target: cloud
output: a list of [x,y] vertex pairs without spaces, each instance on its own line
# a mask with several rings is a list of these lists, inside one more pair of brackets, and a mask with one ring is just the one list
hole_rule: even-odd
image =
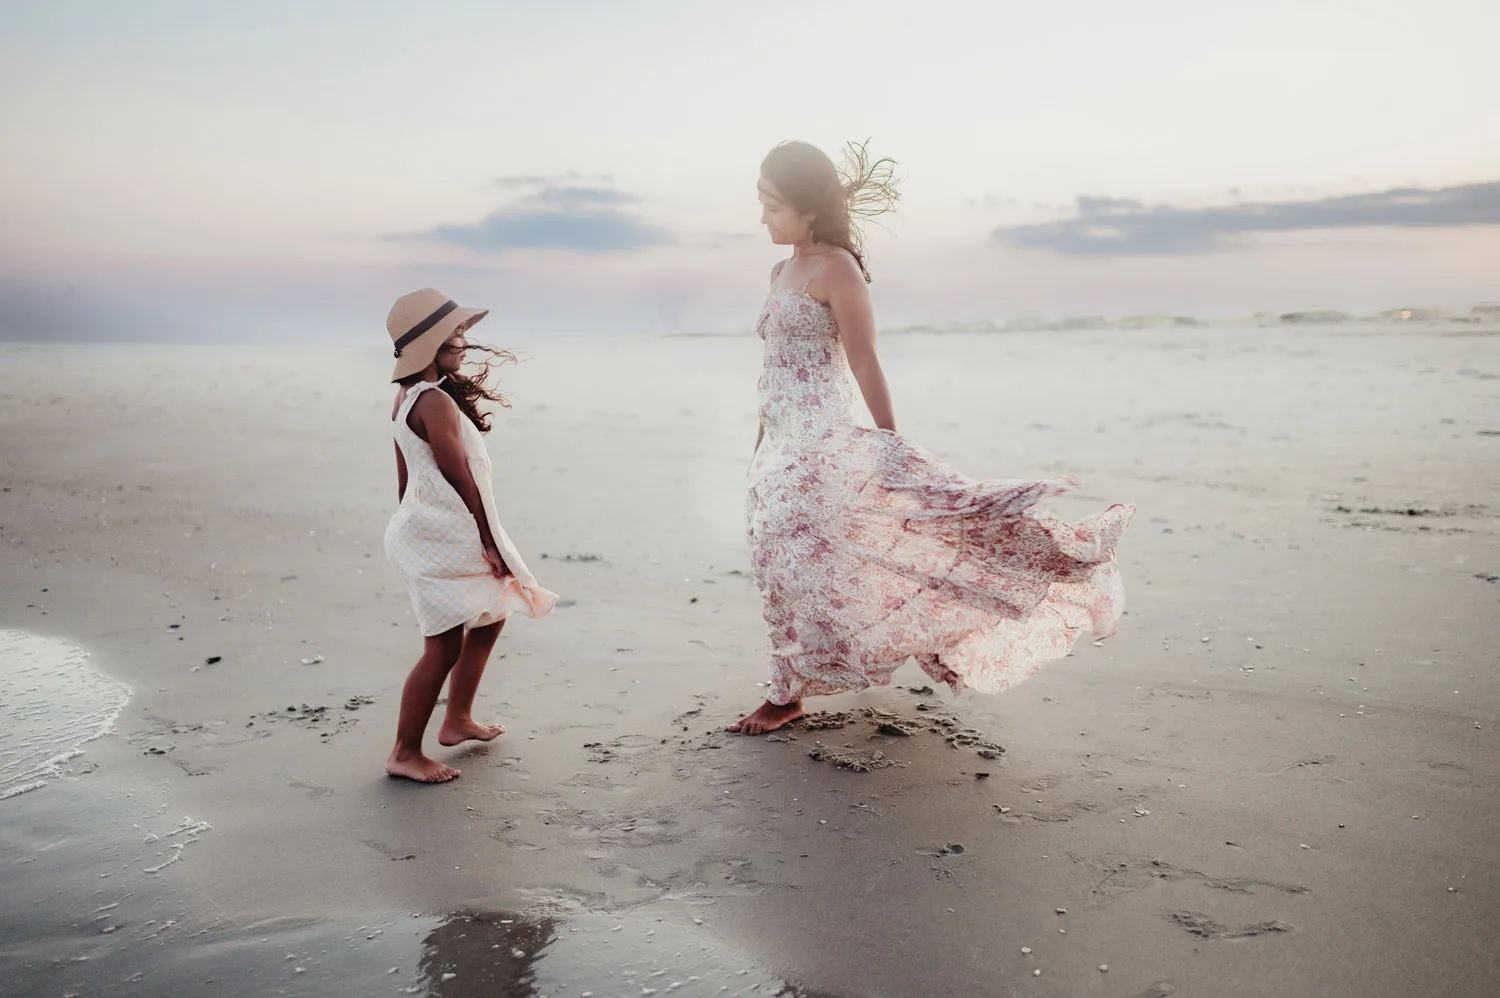
[[557,184],[558,177],[535,177],[501,178],[514,188],[531,187],[531,192],[472,224],[443,224],[422,232],[390,236],[442,243],[485,253],[496,253],[524,249],[557,249],[596,253],[622,252],[672,242],[671,233],[638,216],[621,210],[620,206],[637,203],[639,197],[610,187]]
[[576,169],[554,174],[538,174],[516,175],[497,177],[494,182],[495,186],[507,189],[539,188],[552,186],[565,185],[588,179],[605,184],[612,184],[614,180],[613,176],[608,174],[586,175]]
[[997,242],[1073,255],[1199,253],[1219,248],[1234,237],[1254,233],[1364,227],[1432,228],[1500,223],[1500,181],[1436,189],[1401,188],[1375,193],[1324,198],[1317,200],[1241,204],[1206,208],[1180,208],[1169,205],[1149,206],[1139,201],[1081,196],[1076,201],[1076,216],[1062,221],[1001,227],[991,234]]
[[495,186],[507,189],[514,189],[545,186],[571,182],[582,178],[582,174],[575,170],[559,174],[547,175],[532,174],[528,175],[518,175],[497,177],[494,182]]
[[530,200],[536,203],[564,207],[582,207],[594,205],[618,205],[639,202],[639,198],[626,192],[602,187],[549,186],[537,192]]
[[441,225],[417,237],[488,253],[496,253],[517,249],[564,249],[588,252],[619,252],[669,242],[667,233],[634,216],[614,211],[548,211],[517,209],[502,209],[475,223],[466,225]]

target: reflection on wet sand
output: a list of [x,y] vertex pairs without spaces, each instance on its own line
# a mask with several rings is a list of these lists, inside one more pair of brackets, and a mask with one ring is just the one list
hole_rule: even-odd
[[597,998],[659,994],[683,998],[761,995],[771,998],[838,998],[830,993],[811,991],[755,967],[743,956],[727,948],[705,930],[635,913],[624,917],[598,912],[570,913],[566,919],[498,911],[460,911],[447,916],[424,936],[418,967],[422,979],[406,992],[442,998],[550,998],[588,994]]
[[438,924],[423,940],[419,969],[425,979],[428,994],[445,998],[489,996],[496,998],[531,998],[538,995],[538,965],[558,934],[558,923],[550,918],[528,918],[504,912],[457,912]]

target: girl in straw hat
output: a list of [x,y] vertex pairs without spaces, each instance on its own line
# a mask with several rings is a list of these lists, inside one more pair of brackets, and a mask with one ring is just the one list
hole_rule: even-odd
[[502,361],[515,359],[509,353],[466,341],[465,333],[488,310],[460,307],[436,290],[422,289],[399,298],[386,320],[397,357],[392,382],[399,384],[393,415],[400,505],[385,533],[385,551],[407,586],[424,640],[423,652],[404,684],[396,742],[385,767],[390,775],[425,782],[445,782],[460,776],[459,770],[427,757],[422,750],[423,735],[445,680],[449,686],[447,709],[437,740],[448,747],[470,740],[489,741],[503,732],[502,726],[476,723],[470,711],[494,643],[510,611],[537,618],[549,612],[557,596],[538,585],[498,521],[492,488],[490,459],[481,435],[489,430],[489,416],[477,407],[482,399],[506,406],[505,398],[486,384],[490,363],[468,376],[459,372],[467,351],[482,351]]

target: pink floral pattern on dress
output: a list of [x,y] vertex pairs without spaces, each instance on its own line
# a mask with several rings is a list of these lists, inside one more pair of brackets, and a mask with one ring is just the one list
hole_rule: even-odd
[[846,692],[889,683],[892,672],[912,656],[935,681],[988,693],[1004,690],[1032,675],[1044,662],[1065,656],[1085,629],[1102,638],[1114,633],[1123,610],[1123,590],[1113,550],[1136,511],[1129,505],[1114,505],[1073,525],[1060,521],[1040,503],[1077,485],[1071,478],[1034,481],[974,481],[894,432],[861,428],[854,419],[857,394],[829,307],[794,289],[771,294],[756,327],[765,344],[759,413],[765,436],[751,467],[747,505],[750,550],[772,646],[772,703],[785,704],[804,696]]

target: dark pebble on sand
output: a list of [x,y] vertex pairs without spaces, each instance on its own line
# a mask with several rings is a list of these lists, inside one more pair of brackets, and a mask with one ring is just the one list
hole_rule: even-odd
[[211,665],[216,664],[222,661],[222,656],[215,655],[209,656],[205,659],[205,664]]
[[985,779],[989,778],[991,774],[987,772],[976,772],[974,775],[976,779]]
[[181,625],[176,623],[168,625],[169,629],[179,629]]

